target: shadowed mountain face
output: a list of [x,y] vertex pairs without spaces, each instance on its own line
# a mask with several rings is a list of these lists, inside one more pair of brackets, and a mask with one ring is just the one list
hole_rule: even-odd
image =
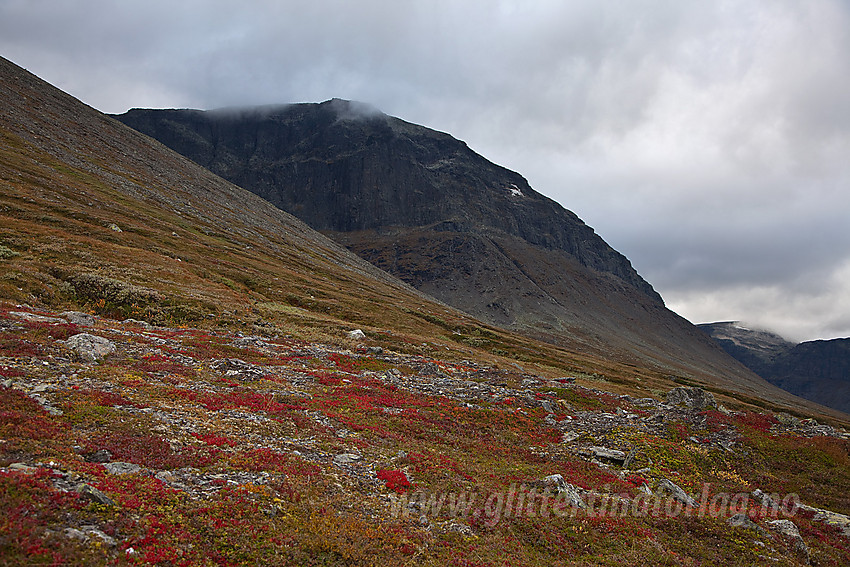
[[335,99],[324,103],[216,111],[172,110],[134,110],[117,117],[126,124],[153,137],[205,167],[295,215],[369,261],[419,289],[488,322],[551,342],[628,362],[645,363],[674,374],[704,374],[736,376],[747,373],[688,322],[665,308],[659,295],[640,277],[625,257],[611,248],[573,213],[534,191],[521,175],[491,163],[451,136],[389,117],[363,105]]
[[701,329],[714,339],[728,353],[769,382],[793,394],[845,412],[850,412],[850,338],[812,341],[795,344],[767,331],[747,329],[733,322],[699,324]]

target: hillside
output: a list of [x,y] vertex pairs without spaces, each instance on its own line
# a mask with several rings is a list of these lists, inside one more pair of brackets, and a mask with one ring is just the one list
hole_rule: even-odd
[[728,353],[767,381],[795,395],[844,412],[850,412],[850,339],[840,339],[809,341],[797,344],[787,341],[776,335],[765,331],[748,329],[734,323],[725,322],[698,325]]
[[626,258],[611,248],[573,213],[533,190],[522,176],[492,163],[452,136],[391,117],[362,104],[335,99],[323,103],[212,111],[135,109],[116,118],[157,139],[201,165],[291,213],[369,261],[420,290],[486,322],[562,346],[625,363],[651,367],[666,374],[722,381],[726,386],[751,388],[752,376],[728,358],[687,321],[665,308],[659,294],[636,272]]
[[754,396],[708,384],[712,391],[680,387],[687,379],[537,341],[483,323],[417,292],[348,252],[292,217],[0,58],[0,350],[0,565],[452,565],[677,565],[681,564],[846,565],[850,559],[850,436],[847,417],[750,381]]

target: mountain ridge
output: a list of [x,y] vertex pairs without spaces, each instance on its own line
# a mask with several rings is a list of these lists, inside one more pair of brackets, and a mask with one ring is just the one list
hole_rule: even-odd
[[793,343],[769,331],[747,328],[735,322],[721,322],[697,325],[710,336],[728,353],[767,381],[793,394],[845,412],[850,412],[850,338],[808,341]]

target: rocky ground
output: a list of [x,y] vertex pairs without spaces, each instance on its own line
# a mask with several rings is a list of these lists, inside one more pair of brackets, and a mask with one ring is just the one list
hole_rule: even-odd
[[[0,445],[0,502],[7,518],[0,533],[1,564],[36,560],[160,564],[253,563],[369,564],[373,561],[469,565],[479,541],[506,541],[521,548],[526,563],[587,561],[606,556],[681,564],[719,561],[724,554],[761,564],[842,564],[850,559],[850,506],[845,493],[848,431],[793,416],[733,411],[716,402],[711,394],[695,388],[675,388],[664,400],[617,395],[577,383],[574,375],[551,379],[522,372],[385,351],[353,332],[347,349],[274,336],[156,327],[136,320],[113,321],[78,312],[50,313],[9,305],[0,312],[0,376],[3,400]],[[433,507],[433,498],[462,494],[490,495],[459,515]],[[543,522],[537,499],[543,494],[571,505],[570,517]],[[725,494],[746,495],[743,508],[717,508],[717,514],[696,513]],[[637,504],[677,501],[677,515],[639,514]],[[522,493],[528,511],[506,515],[501,495]],[[528,542],[532,529],[560,534],[561,544]],[[691,545],[681,543],[681,524],[693,532]],[[833,483],[812,489],[821,476]]]

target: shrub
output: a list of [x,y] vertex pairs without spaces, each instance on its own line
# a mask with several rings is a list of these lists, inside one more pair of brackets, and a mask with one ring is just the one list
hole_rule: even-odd
[[398,493],[402,493],[408,490],[411,486],[411,485],[407,477],[402,471],[396,470],[381,469],[377,474],[378,479],[385,481],[387,488]]

